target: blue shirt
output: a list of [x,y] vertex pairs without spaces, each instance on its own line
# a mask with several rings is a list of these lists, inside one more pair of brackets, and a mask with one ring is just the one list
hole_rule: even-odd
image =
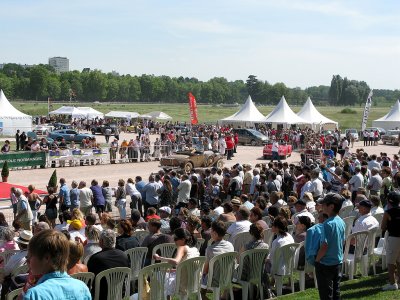
[[98,185],[93,185],[89,188],[92,190],[93,196],[94,205],[97,206],[104,206],[105,204],[105,197],[104,199],[102,188]]
[[316,224],[308,229],[307,231],[305,245],[305,255],[307,262],[314,266],[315,263],[315,259],[320,248],[321,242],[322,244],[323,228],[323,224]]
[[26,300],[91,300],[92,298],[89,290],[87,286],[82,281],[75,279],[71,278],[67,273],[56,271],[58,272],[49,273],[42,276],[39,280],[36,286],[29,289],[26,293],[23,299]]
[[80,203],[79,197],[80,193],[80,190],[78,188],[74,188],[70,190],[70,197],[71,205],[74,207],[79,207]]
[[70,196],[70,192],[68,186],[66,184],[62,184],[60,188],[60,194],[59,192],[60,197],[63,197],[63,204],[66,206],[70,206],[71,204]]
[[345,239],[345,224],[343,220],[338,216],[328,218],[323,224],[323,235],[322,242],[328,244],[328,249],[326,253],[320,261],[321,264],[329,266],[337,265],[342,263],[343,259],[343,246]]
[[145,193],[145,201],[150,205],[157,205],[158,203],[158,195],[157,190],[159,189],[159,185],[157,183],[153,182],[149,182],[143,189],[142,191]]
[[145,200],[146,193],[142,191],[144,190],[143,189],[146,185],[147,184],[143,181],[140,181],[135,184],[136,189],[140,192],[143,200]]
[[173,176],[175,177],[171,177],[171,184],[173,188],[174,191],[177,191],[177,189],[180,183],[180,181],[177,177]]

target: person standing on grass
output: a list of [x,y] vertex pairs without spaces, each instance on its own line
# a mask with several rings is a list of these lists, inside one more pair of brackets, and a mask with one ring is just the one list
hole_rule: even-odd
[[393,290],[398,290],[398,283],[396,283],[396,266],[397,268],[397,276],[399,279],[400,273],[400,205],[399,207],[400,199],[400,191],[394,191],[389,193],[387,197],[388,203],[388,208],[384,214],[382,221],[381,227],[382,231],[388,230],[389,235],[386,243],[386,248],[388,268],[389,284],[386,284],[383,288],[384,291]]
[[340,289],[341,273],[343,258],[343,247],[345,239],[345,224],[338,214],[342,206],[343,198],[337,194],[328,194],[318,203],[323,205],[322,206],[323,213],[328,215],[329,218],[323,223],[323,232],[321,241],[322,243],[315,259],[315,268],[320,299],[340,299]]

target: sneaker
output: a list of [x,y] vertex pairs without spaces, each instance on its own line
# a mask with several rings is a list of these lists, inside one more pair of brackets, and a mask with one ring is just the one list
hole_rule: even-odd
[[384,291],[397,290],[398,290],[398,286],[397,283],[392,284],[388,283],[390,284],[385,284],[387,285],[383,286],[382,290]]

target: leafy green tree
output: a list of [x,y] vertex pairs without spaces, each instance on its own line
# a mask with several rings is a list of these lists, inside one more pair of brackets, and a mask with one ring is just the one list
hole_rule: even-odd
[[354,105],[358,103],[360,98],[359,92],[356,86],[352,85],[348,85],[344,91],[343,95],[343,99],[345,99],[346,103],[346,105]]
[[106,99],[107,93],[107,78],[105,74],[97,70],[95,70],[85,74],[83,78],[83,92],[84,96],[87,101],[100,101]]
[[246,79],[246,84],[248,93],[252,98],[254,101],[259,102],[261,99],[263,91],[263,86],[262,82],[257,79],[257,76],[253,75],[249,75],[247,81]]
[[36,100],[40,99],[44,99],[47,95],[46,96],[47,91],[46,89],[49,76],[49,73],[47,69],[40,65],[38,66],[32,67],[30,70],[30,88],[32,95]]
[[60,99],[63,100],[69,100],[70,98],[70,94],[71,86],[68,80],[66,80],[66,79],[62,81],[60,87]]
[[47,80],[47,84],[46,88],[47,94],[48,96],[54,99],[59,99],[61,94],[61,85],[58,77],[56,76],[50,76]]
[[6,96],[9,97],[14,97],[13,81],[12,78],[8,77],[4,74],[1,74],[0,72],[0,89],[2,89]]
[[136,77],[131,77],[128,79],[129,87],[129,100],[133,102],[137,101],[142,98],[142,94],[141,85],[139,79]]

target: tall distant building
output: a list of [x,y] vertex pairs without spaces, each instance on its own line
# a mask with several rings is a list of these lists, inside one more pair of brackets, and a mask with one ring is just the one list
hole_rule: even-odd
[[69,70],[69,59],[65,57],[51,57],[53,58],[49,58],[49,65],[53,67],[57,73],[68,72]]

